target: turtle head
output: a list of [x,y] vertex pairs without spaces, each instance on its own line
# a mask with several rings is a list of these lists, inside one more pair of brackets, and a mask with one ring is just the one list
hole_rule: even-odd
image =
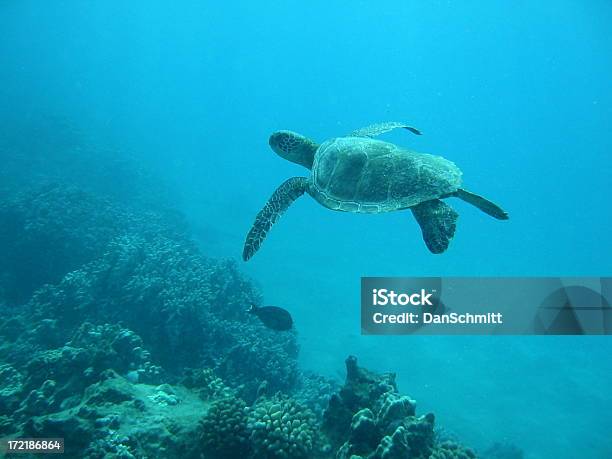
[[287,160],[311,169],[318,146],[315,142],[301,135],[291,131],[277,131],[270,136],[269,143],[273,151],[283,158]]

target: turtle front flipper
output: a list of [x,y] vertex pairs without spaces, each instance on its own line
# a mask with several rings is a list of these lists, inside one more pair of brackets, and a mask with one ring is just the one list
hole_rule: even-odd
[[304,177],[294,177],[287,180],[279,186],[269,199],[264,207],[258,214],[253,225],[246,238],[243,251],[243,257],[244,261],[248,261],[257,251],[260,247],[270,229],[293,202],[307,191],[309,184],[309,180]]
[[367,137],[369,138],[377,136],[390,131],[396,129],[400,128],[405,129],[417,135],[422,135],[422,132],[418,129],[401,122],[385,122],[370,125],[356,130],[352,132],[347,136],[352,137]]
[[440,200],[436,199],[423,202],[411,208],[414,216],[421,228],[424,241],[429,250],[434,254],[438,254],[445,251],[454,235],[456,227],[456,222],[458,215],[451,207]]

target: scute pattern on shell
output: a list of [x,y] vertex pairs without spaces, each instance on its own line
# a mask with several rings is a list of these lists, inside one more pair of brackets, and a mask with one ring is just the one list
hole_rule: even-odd
[[366,138],[354,138],[348,137],[332,139],[322,144],[317,153],[313,166],[312,195],[323,205],[334,210],[370,213],[376,213],[408,208],[428,200],[435,199],[457,190],[461,184],[461,172],[454,163],[441,157],[402,149],[390,143]]

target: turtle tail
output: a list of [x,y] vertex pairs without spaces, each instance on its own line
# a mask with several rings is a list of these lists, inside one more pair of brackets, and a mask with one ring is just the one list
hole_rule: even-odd
[[463,189],[458,189],[453,195],[475,206],[487,214],[499,220],[505,220],[509,219],[508,213],[499,206],[483,197]]
[[253,225],[246,238],[243,251],[243,260],[248,261],[258,250],[266,237],[268,232],[280,217],[294,201],[306,192],[308,188],[309,180],[304,177],[294,177],[285,181],[276,189],[263,208],[258,214]]

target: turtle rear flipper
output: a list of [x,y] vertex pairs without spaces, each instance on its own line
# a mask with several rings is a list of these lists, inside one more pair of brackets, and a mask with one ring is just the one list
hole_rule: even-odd
[[268,232],[280,217],[294,201],[306,192],[308,188],[309,180],[304,177],[293,177],[282,183],[271,196],[264,207],[258,214],[253,225],[246,238],[243,251],[243,257],[244,261],[248,261],[257,251],[263,242]]
[[424,241],[429,250],[435,254],[443,253],[447,249],[450,242],[454,235],[456,227],[456,222],[458,215],[451,207],[440,200],[437,199],[423,202],[411,208],[413,214],[418,223],[421,228]]
[[489,215],[497,219],[504,220],[509,219],[508,213],[499,206],[483,197],[463,189],[458,189],[453,195],[475,206]]
[[347,136],[352,137],[366,137],[371,138],[382,134],[390,131],[394,129],[400,128],[408,130],[416,135],[422,135],[422,132],[418,129],[401,122],[384,122],[370,125],[356,130],[352,132]]

